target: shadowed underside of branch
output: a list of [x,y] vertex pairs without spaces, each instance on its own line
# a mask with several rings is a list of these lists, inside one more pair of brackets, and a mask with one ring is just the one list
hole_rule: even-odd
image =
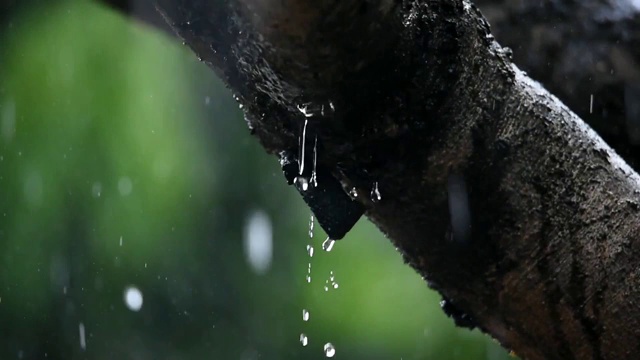
[[301,144],[317,138],[317,163],[354,194],[380,193],[382,201],[373,201],[367,196],[357,196],[367,215],[392,241],[410,265],[430,284],[505,346],[527,359],[633,359],[640,348],[640,270],[636,264],[640,256],[640,179],[607,145],[570,110],[511,64],[509,54],[495,42],[483,17],[471,3],[459,0],[406,1],[252,0],[216,1],[203,0],[156,0],[157,6],[173,29],[228,85],[244,107],[248,126],[268,152],[302,154]]

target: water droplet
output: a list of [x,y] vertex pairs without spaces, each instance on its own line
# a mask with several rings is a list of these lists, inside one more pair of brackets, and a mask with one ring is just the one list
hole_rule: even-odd
[[314,115],[314,111],[312,111],[312,104],[308,103],[310,104],[305,104],[297,105],[297,109],[307,118],[315,116]]
[[257,210],[250,215],[247,219],[244,230],[244,246],[245,254],[250,265],[257,274],[265,274],[270,267],[272,261],[273,249],[273,243],[272,226],[271,221],[267,213],[261,210]]
[[122,246],[123,244],[123,238],[124,237],[120,236],[119,241],[119,246]]
[[330,343],[326,343],[324,346],[324,349],[325,355],[327,358],[331,358],[335,356],[336,351],[334,346]]
[[308,337],[303,333],[301,333],[300,337],[300,341],[302,345],[303,346],[307,346],[308,344]]
[[304,309],[303,308],[302,317],[303,321],[305,321],[305,322],[309,320],[310,314],[308,310]]
[[317,177],[316,167],[317,159],[317,135],[315,138],[313,153],[314,153],[313,164],[313,169],[311,179],[311,181],[314,187],[316,187],[318,186]]
[[79,336],[80,346],[82,350],[86,350],[86,345],[85,328],[84,324],[81,322],[79,324]]
[[314,249],[312,245],[307,245],[307,251],[309,255],[309,257],[313,257],[314,251]]
[[126,305],[129,310],[136,312],[140,310],[143,304],[143,296],[140,290],[134,286],[130,286],[125,289],[124,296],[124,300]]
[[333,284],[333,288],[336,289],[340,288],[339,287],[339,285],[337,282]]
[[378,182],[374,182],[374,186],[371,192],[371,201],[375,203],[380,201],[382,199],[381,195],[379,191]]
[[313,238],[314,232],[313,234],[314,226],[314,218],[313,213],[311,216],[310,214],[309,227],[309,238]]
[[297,177],[296,176],[295,180],[298,184],[302,191],[307,191],[308,189],[309,184],[307,179],[301,176]]
[[303,173],[305,162],[305,158],[306,136],[306,132],[308,123],[308,119],[305,119],[305,120],[302,133],[301,145],[300,150],[301,152],[300,157],[299,170],[299,174],[302,175]]
[[307,275],[306,278],[307,283],[310,283],[311,281],[311,276],[309,275]]
[[323,242],[322,246],[323,250],[327,251],[328,252],[332,251],[333,247],[335,244],[335,240],[331,239],[329,237]]
[[353,188],[349,191],[349,195],[354,199],[358,197],[358,193],[356,188],[355,187]]

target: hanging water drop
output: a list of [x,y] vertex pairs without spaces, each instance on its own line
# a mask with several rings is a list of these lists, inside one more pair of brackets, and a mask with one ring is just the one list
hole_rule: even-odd
[[307,118],[312,117],[314,116],[314,112],[310,108],[313,106],[310,104],[305,104],[301,105],[297,105],[297,109]]
[[309,190],[308,189],[309,184],[307,179],[301,176],[295,178],[296,181],[302,190],[303,191]]
[[301,144],[300,165],[299,170],[299,174],[302,175],[303,173],[305,162],[305,156],[306,136],[306,131],[308,123],[308,119],[305,119],[302,135]]
[[303,321],[307,322],[308,321],[309,321],[310,314],[308,310],[304,309],[303,308],[302,317]]
[[301,333],[300,337],[300,341],[302,345],[303,346],[307,346],[308,342],[308,337],[303,333]]
[[324,349],[325,355],[327,358],[331,358],[335,356],[336,351],[334,346],[330,343],[326,343],[324,346]]
[[322,247],[324,251],[330,252],[335,244],[335,240],[331,239],[328,236],[327,239],[323,242]]
[[352,199],[356,199],[358,197],[358,193],[356,188],[354,187],[349,191],[349,195]]
[[317,135],[316,135],[314,143],[314,147],[313,152],[314,156],[313,161],[313,170],[312,172],[311,181],[314,187],[318,187],[317,176],[316,168],[317,158]]
[[375,203],[380,201],[382,199],[381,195],[379,191],[378,182],[374,182],[374,187],[372,188],[371,195],[371,201]]

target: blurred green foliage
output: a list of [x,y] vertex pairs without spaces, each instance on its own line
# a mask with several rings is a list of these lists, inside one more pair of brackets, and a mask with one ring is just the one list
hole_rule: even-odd
[[[438,307],[439,298],[401,259],[387,240],[365,219],[329,253],[320,250],[324,235],[317,225],[313,239],[308,238],[309,212],[292,187],[288,189],[274,158],[265,155],[248,131],[237,106],[218,79],[185,48],[172,39],[92,3],[77,1],[43,5],[12,15],[0,32],[0,343],[0,359],[322,359],[325,342],[335,345],[337,359],[506,359],[510,357],[495,343],[477,332],[455,328]],[[248,261],[247,225],[256,211],[266,214],[272,233],[273,252],[263,251],[263,270]],[[129,310],[123,296],[128,285],[140,289],[144,299],[140,311]],[[332,272],[339,287],[326,289]],[[271,244],[268,227],[262,228],[263,241]],[[304,348],[299,339],[301,333],[308,335],[309,344]],[[317,250],[311,259],[306,252],[307,243]],[[302,321],[302,309],[310,310],[309,322]],[[311,262],[311,284],[305,280]]]

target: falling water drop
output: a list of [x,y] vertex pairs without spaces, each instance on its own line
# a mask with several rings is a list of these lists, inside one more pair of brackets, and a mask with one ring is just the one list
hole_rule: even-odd
[[143,296],[141,291],[137,288],[133,286],[130,286],[125,289],[124,296],[124,300],[126,305],[129,310],[136,312],[140,310],[143,304]]
[[302,345],[303,346],[307,346],[308,342],[308,337],[303,333],[301,333],[300,337],[300,341]]
[[309,227],[309,238],[313,238],[314,232],[313,234],[314,226],[314,218],[313,213],[311,216],[310,214]]
[[327,358],[331,358],[335,356],[336,351],[334,346],[330,343],[326,343],[324,346],[324,349],[325,355]]
[[328,252],[332,251],[333,248],[335,244],[335,240],[331,239],[328,236],[327,238],[322,244],[323,251],[324,250]]
[[310,314],[308,310],[304,309],[303,308],[302,317],[303,321],[307,322],[308,321],[309,321]]
[[84,324],[82,322],[80,323],[79,324],[79,334],[80,346],[82,350],[86,350],[86,345],[85,328]]
[[314,249],[312,245],[307,245],[307,251],[309,255],[309,257],[313,257],[314,251]]

